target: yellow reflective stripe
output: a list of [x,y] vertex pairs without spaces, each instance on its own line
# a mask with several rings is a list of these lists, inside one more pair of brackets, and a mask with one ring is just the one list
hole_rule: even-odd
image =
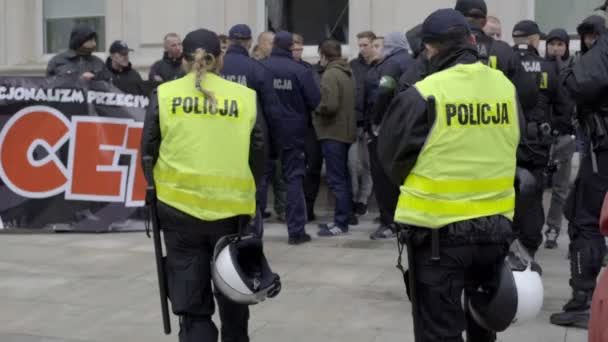
[[253,193],[249,196],[245,196],[240,200],[222,200],[206,198],[200,196],[194,193],[190,193],[173,189],[174,188],[163,186],[157,187],[158,198],[171,204],[171,202],[176,202],[194,209],[199,208],[202,210],[227,213],[232,215],[243,214],[253,214],[255,211],[255,194]]
[[497,69],[497,56],[489,56],[489,66],[493,69]]
[[463,201],[459,202],[455,201],[436,200],[419,198],[408,195],[402,195],[398,203],[399,208],[405,210],[412,210],[442,216],[463,216],[476,215],[479,217],[493,215],[513,211],[515,206],[515,197],[514,192],[509,197],[495,200],[477,201]]
[[514,188],[514,177],[509,177],[493,179],[469,180],[436,180],[413,174],[409,174],[404,185],[414,189],[429,193],[462,193],[485,192],[500,192],[509,190]]
[[245,178],[241,178],[221,176],[199,175],[177,172],[168,171],[163,168],[157,168],[155,171],[155,176],[157,182],[177,184],[181,187],[187,187],[191,189],[203,188],[216,188],[229,190],[246,192],[248,191],[255,192],[255,183],[252,176],[250,179]]

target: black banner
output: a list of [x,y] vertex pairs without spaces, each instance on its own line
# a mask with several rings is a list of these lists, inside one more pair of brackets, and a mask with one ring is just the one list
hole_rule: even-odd
[[21,228],[50,229],[59,231],[101,232],[143,229],[145,182],[141,168],[139,151],[144,118],[149,101],[149,95],[157,84],[152,82],[122,83],[90,82],[78,79],[49,78],[0,77],[0,229]]

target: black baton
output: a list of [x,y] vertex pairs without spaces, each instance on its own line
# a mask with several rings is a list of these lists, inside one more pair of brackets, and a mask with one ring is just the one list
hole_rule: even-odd
[[[163,321],[164,333],[168,335],[171,334],[171,328],[168,304],[169,297],[167,290],[167,286],[166,265],[162,247],[160,227],[157,209],[157,201],[156,192],[153,179],[149,179],[146,191],[146,204],[149,210],[149,219],[152,223],[153,237],[157,270],[161,308],[162,319]],[[144,174],[152,178],[153,170],[153,158],[150,156],[144,156],[143,158]]]

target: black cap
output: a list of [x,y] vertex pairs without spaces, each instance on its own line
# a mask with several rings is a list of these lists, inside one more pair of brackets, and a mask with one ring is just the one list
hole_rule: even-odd
[[528,37],[537,34],[544,38],[545,34],[541,32],[539,27],[537,23],[531,20],[524,20],[517,23],[513,28],[512,37],[516,38],[523,37]]
[[606,21],[605,18],[597,15],[593,15],[586,18],[577,28],[577,33],[581,36],[594,33],[602,34],[605,30]]
[[229,39],[240,39],[244,40],[251,39],[252,35],[251,30],[248,25],[242,24],[238,24],[234,26],[229,30]]
[[421,34],[423,42],[429,42],[441,40],[449,37],[449,36],[453,29],[461,28],[463,33],[471,31],[470,30],[468,23],[465,17],[458,11],[449,8],[447,9],[441,9],[434,12],[426,18],[422,25],[422,30]]
[[193,55],[198,48],[204,49],[206,52],[218,57],[221,53],[221,48],[220,41],[216,33],[205,29],[197,29],[199,30],[192,31],[187,34],[182,43],[183,47],[183,52],[184,56],[187,60],[191,60]]
[[127,43],[121,40],[115,40],[111,45],[109,51],[112,55],[112,53],[116,53],[125,54],[129,52],[134,51],[128,47]]
[[292,47],[293,43],[293,35],[289,32],[285,31],[281,31],[275,34],[274,42],[274,46],[287,50],[288,50]]
[[546,39],[547,43],[548,43],[554,40],[559,40],[567,44],[571,41],[569,35],[566,30],[562,29],[553,29],[547,34]]
[[455,6],[455,10],[463,14],[465,17],[484,18],[487,16],[487,6],[484,0],[458,0]]

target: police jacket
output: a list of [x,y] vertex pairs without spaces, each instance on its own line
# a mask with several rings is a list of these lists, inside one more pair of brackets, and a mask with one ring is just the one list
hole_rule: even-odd
[[[388,109],[380,128],[377,150],[380,162],[393,183],[398,186],[402,185],[406,177],[413,168],[429,134],[434,121],[435,113],[429,113],[427,109],[427,102],[414,88],[400,93],[396,96]],[[477,55],[473,46],[464,46],[443,57],[434,58],[431,62],[431,73],[437,72],[458,64],[469,64],[477,62]],[[520,111],[519,119],[520,129],[525,127],[525,120]]]
[[364,126],[363,122],[364,122],[365,94],[365,81],[367,73],[370,69],[370,65],[360,54],[358,57],[350,61],[350,65],[353,72],[353,76],[355,81],[355,107],[357,118],[357,122],[358,126]]
[[[518,54],[525,72],[536,80],[539,94],[536,106],[524,111],[527,123],[526,130],[523,135],[523,142],[518,152],[518,161],[519,165],[530,168],[541,167],[545,166],[549,157],[550,138],[554,127],[554,119],[566,121],[570,118],[573,108],[564,93],[559,81],[559,75],[555,67],[540,56],[535,48],[526,45],[514,46],[514,51]],[[550,124],[550,131],[542,132],[541,124]]]
[[279,118],[270,120],[269,125],[279,144],[285,147],[294,147],[303,148],[307,130],[311,123],[311,113],[318,105],[320,101],[320,92],[314,80],[313,71],[293,59],[291,51],[277,47],[274,47],[270,57],[265,59],[261,63],[270,71],[273,82],[273,87],[279,99],[277,107],[271,111],[281,113]]
[[159,76],[163,82],[174,80],[181,77],[185,75],[185,73],[182,69],[182,58],[170,58],[166,51],[163,55],[162,59],[154,63],[151,67],[149,74],[149,80],[155,81],[155,76]]
[[[411,89],[398,93],[386,113],[379,132],[377,150],[380,162],[392,182],[396,185],[401,186],[414,167],[431,130],[435,117],[435,113],[429,113],[427,109],[427,102],[416,89]],[[453,223],[440,230],[442,236],[448,234],[449,238],[441,239],[441,245],[467,245],[473,243],[504,243],[512,238],[512,232],[509,221],[497,215],[475,220],[470,220]],[[458,64],[469,64],[477,62],[477,54],[474,46],[463,46],[445,56],[431,59],[430,74],[447,69]],[[520,113],[520,127],[522,126],[523,118]],[[427,234],[429,230],[424,230],[421,234]],[[426,239],[431,237],[425,236],[420,239]]]
[[[142,135],[141,152],[141,156],[151,156],[155,165],[158,158],[161,144],[161,138],[158,95],[155,89],[151,96],[149,105],[147,109]],[[264,116],[257,114],[255,126],[251,134],[249,160],[250,166],[257,185],[259,184],[265,168],[265,162],[267,154],[265,148],[265,125]],[[152,179],[152,175],[145,175],[148,180]],[[209,147],[212,148],[221,148],[221,145]]]
[[476,39],[476,44],[480,61],[494,68],[502,71],[513,83],[517,90],[520,103],[525,111],[535,107],[538,100],[538,88],[535,79],[524,72],[518,56],[508,44],[502,41],[498,41],[486,35],[481,28],[472,25],[471,29]]
[[106,67],[101,73],[101,79],[107,80],[111,82],[118,81],[130,81],[134,82],[143,81],[140,75],[137,71],[132,69],[132,64],[129,62],[128,66],[119,71],[113,68],[112,65],[111,59],[109,56],[106,61]]
[[380,124],[384,114],[394,96],[398,85],[398,81],[401,77],[414,63],[414,61],[406,50],[399,50],[394,53],[385,57],[382,61],[374,63],[368,72],[365,84],[365,118],[375,125]]

